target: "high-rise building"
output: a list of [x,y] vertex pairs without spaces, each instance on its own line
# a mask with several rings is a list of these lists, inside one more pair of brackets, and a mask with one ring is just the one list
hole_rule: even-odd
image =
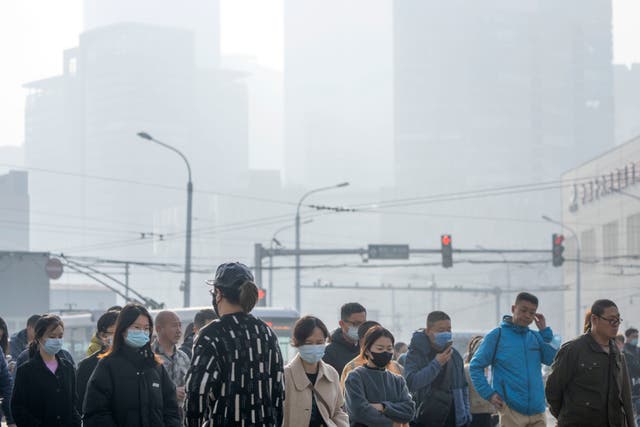
[[388,0],[358,0],[345,2],[337,0],[312,0],[308,1],[286,0],[284,4],[284,39],[285,183],[290,185],[310,188],[347,180],[357,187],[373,189],[393,185],[392,161],[392,129],[391,6]]
[[636,63],[629,66],[622,64],[614,65],[615,93],[615,127],[616,143],[620,144],[628,141],[640,135],[640,64]]

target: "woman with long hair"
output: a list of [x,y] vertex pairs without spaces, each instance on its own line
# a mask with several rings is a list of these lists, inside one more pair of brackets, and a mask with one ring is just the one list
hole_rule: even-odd
[[29,346],[29,361],[18,367],[11,402],[11,410],[16,424],[21,427],[38,426],[64,426],[77,427],[81,425],[80,416],[76,408],[76,390],[75,371],[71,363],[57,355],[63,345],[64,325],[61,319],[55,315],[45,315],[38,320],[34,329],[34,339]]
[[149,343],[153,324],[153,320],[146,308],[138,304],[129,303],[125,306],[117,317],[112,345],[107,351],[99,356],[99,361],[88,383],[83,406],[83,427],[115,426],[179,427],[180,419],[174,386],[160,360],[152,351]]
[[415,411],[415,406],[403,377],[389,372],[386,368],[393,355],[394,336],[386,329],[380,326],[374,326],[367,331],[361,350],[362,357],[366,360],[366,364],[355,369],[346,377],[345,386],[346,405],[352,426],[373,425],[382,427],[404,425],[413,419]]
[[304,316],[298,320],[294,326],[292,344],[298,350],[298,354],[285,368],[285,385],[284,420],[283,427],[319,427],[323,426],[342,427],[349,427],[348,416],[343,409],[344,401],[338,374],[333,367],[322,361],[329,332],[324,323],[319,319],[313,316]]
[[8,364],[12,357],[7,353],[8,349],[8,329],[5,321],[0,316],[0,400],[3,404],[0,408],[0,422],[2,419],[4,413],[7,423],[11,427],[16,427],[12,420],[10,406],[12,389],[11,370]]
[[9,355],[9,335],[8,328],[6,323],[2,317],[0,317],[0,348],[5,356]]
[[[495,407],[489,402],[483,399],[479,394],[473,385],[470,375],[469,368],[472,359],[478,349],[483,341],[483,336],[478,335],[471,338],[467,347],[467,352],[464,360],[465,362],[464,367],[466,380],[469,387],[470,401],[470,409],[472,417],[472,421],[469,427],[492,427],[494,425],[492,418],[496,413]],[[488,367],[485,371],[485,377],[488,373]]]
[[185,425],[189,427],[214,426],[249,426],[278,427],[282,426],[284,392],[283,381],[283,362],[277,337],[273,330],[261,320],[250,314],[258,299],[258,290],[251,272],[246,265],[239,263],[225,263],[218,267],[214,278],[210,283],[214,309],[219,317],[200,330],[194,343],[192,363],[186,378]]

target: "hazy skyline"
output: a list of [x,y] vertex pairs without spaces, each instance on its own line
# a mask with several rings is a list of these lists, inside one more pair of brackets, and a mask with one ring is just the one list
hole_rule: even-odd
[[[29,2],[11,2],[0,4],[0,45],[5,53],[5,63],[9,64],[0,81],[0,90],[3,96],[0,102],[0,113],[3,118],[0,127],[0,146],[21,145],[24,140],[24,110],[26,90],[21,87],[25,83],[58,74],[62,71],[62,50],[76,46],[83,26],[82,0],[68,0],[62,9],[59,4],[40,0],[34,0]],[[255,56],[257,64],[277,70],[283,70],[283,0],[221,0],[221,54],[226,55],[244,55]],[[640,4],[632,0],[613,0],[614,63],[628,63],[640,62],[640,47],[636,42],[640,37],[636,24],[640,18]],[[278,147],[274,147],[274,157],[251,156],[251,166],[256,168],[267,167],[282,167],[284,162],[281,157],[283,140]]]

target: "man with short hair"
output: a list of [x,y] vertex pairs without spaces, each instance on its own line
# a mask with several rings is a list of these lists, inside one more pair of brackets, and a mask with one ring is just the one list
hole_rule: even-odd
[[97,330],[94,336],[98,339],[101,345],[100,350],[96,351],[92,354],[79,362],[76,374],[76,386],[78,397],[78,413],[83,414],[83,405],[87,384],[99,360],[98,357],[111,347],[112,344],[116,321],[120,311],[107,311],[100,316],[97,323]]
[[453,347],[451,319],[447,314],[441,311],[433,311],[427,315],[426,329],[419,329],[413,334],[405,360],[404,374],[409,390],[412,394],[416,403],[416,416],[412,425],[418,427],[453,427],[466,426],[471,420],[469,393],[466,381],[462,356]]
[[16,361],[20,355],[28,346],[28,344],[34,340],[35,332],[35,326],[37,322],[43,315],[38,314],[34,314],[28,318],[26,328],[16,333],[11,336],[10,345],[10,355],[12,356],[12,360]]
[[353,302],[344,304],[341,308],[341,320],[338,322],[340,327],[333,331],[331,335],[331,343],[327,345],[323,359],[324,362],[332,366],[338,373],[342,373],[345,365],[359,354],[360,350],[358,342],[358,329],[366,320],[366,308],[359,303]]
[[622,353],[623,353],[626,361],[631,387],[633,405],[636,412],[636,420],[639,426],[640,424],[640,352],[638,348],[638,341],[639,333],[638,329],[632,327],[627,329],[625,332],[625,337],[626,339]]
[[180,318],[172,311],[165,310],[158,313],[155,320],[155,324],[157,335],[157,339],[153,347],[153,351],[162,358],[163,364],[167,371],[168,375],[176,387],[176,394],[180,408],[185,397],[185,385],[186,375],[190,365],[190,358],[176,346],[180,339],[182,334]]
[[[542,377],[541,364],[551,365],[558,350],[551,345],[553,338],[553,332],[546,324],[546,320],[543,314],[538,312],[538,298],[530,293],[523,292],[518,294],[512,309],[512,315],[504,316],[501,325],[487,334],[470,363],[470,376],[475,388],[482,398],[491,402],[499,412],[501,425],[505,427],[546,427],[545,412],[546,408],[544,383]],[[492,366],[492,385],[489,384],[485,375],[485,368]],[[530,330],[529,326],[534,321],[539,331]]]
[[187,332],[183,343],[180,348],[181,350],[191,358],[192,354],[193,342],[194,342],[199,331],[205,326],[212,321],[218,319],[218,317],[213,309],[201,309],[194,315],[194,321],[190,325],[191,327],[187,326]]

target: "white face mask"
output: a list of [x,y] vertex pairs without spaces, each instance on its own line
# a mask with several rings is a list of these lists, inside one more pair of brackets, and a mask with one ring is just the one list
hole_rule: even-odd
[[358,341],[359,338],[358,333],[358,328],[354,326],[350,326],[348,329],[347,334],[346,334],[350,339],[354,341]]

